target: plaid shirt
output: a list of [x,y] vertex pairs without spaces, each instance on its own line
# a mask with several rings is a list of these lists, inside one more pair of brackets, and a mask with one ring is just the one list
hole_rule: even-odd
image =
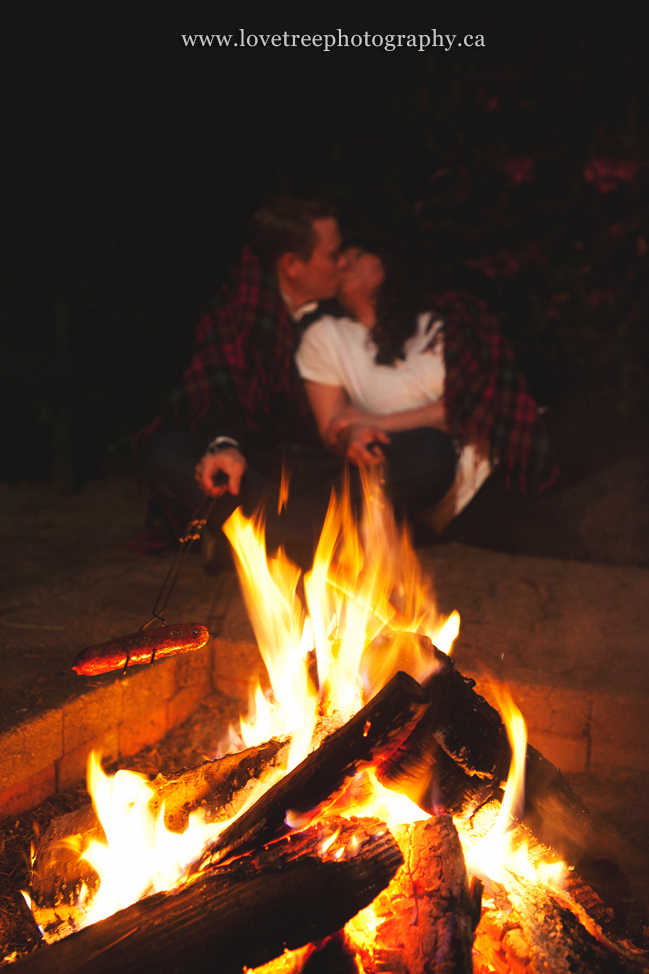
[[[173,393],[165,410],[134,438],[136,447],[146,442],[159,426],[186,426],[195,431],[202,449],[217,435],[231,435],[243,445],[250,435],[260,434],[267,446],[274,411],[283,410],[296,440],[309,411],[293,358],[302,331],[317,313],[296,324],[290,317],[273,278],[263,271],[257,258],[247,245],[230,284],[224,287],[215,307],[200,319],[196,333],[196,349],[191,362],[183,374],[183,386]],[[558,474],[547,435],[521,373],[516,368],[513,353],[483,302],[460,293],[448,291],[435,295],[431,304],[444,322],[445,397],[449,426],[459,441],[478,439],[489,443],[491,463],[505,467],[508,483],[515,470],[522,490],[528,483],[546,487]]]
[[279,409],[290,413],[299,420],[307,416],[308,408],[293,360],[297,329],[280,295],[274,278],[262,270],[260,263],[249,247],[245,245],[239,266],[233,271],[231,282],[224,286],[213,307],[203,315],[197,326],[195,349],[192,359],[182,377],[182,386],[173,392],[166,407],[155,420],[136,435],[134,442],[136,448],[143,446],[159,427],[187,427],[196,433],[197,444],[202,448],[217,435],[230,435],[244,445],[251,435],[265,434],[275,425],[273,413]]
[[508,487],[513,474],[517,474],[518,486],[522,490],[529,485],[543,489],[555,481],[559,473],[545,427],[540,419],[537,405],[529,393],[525,380],[517,368],[512,348],[501,333],[497,319],[490,314],[484,302],[462,293],[447,291],[434,295],[433,305],[444,322],[445,400],[448,421],[454,435],[461,441],[476,439],[488,443],[491,463],[504,468]]

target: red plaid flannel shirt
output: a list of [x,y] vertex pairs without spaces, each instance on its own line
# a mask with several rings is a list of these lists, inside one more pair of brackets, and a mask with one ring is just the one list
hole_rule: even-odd
[[[303,416],[307,405],[293,362],[297,332],[272,277],[264,273],[256,256],[246,245],[231,284],[224,286],[219,304],[200,319],[196,333],[196,351],[183,376],[183,386],[173,394],[166,410],[135,437],[138,446],[147,440],[163,419],[172,425],[186,425],[193,430],[216,405],[221,427],[212,429],[209,438],[224,433],[254,432],[262,429],[278,393],[289,399]],[[508,484],[515,471],[521,490],[528,484],[546,487],[558,474],[545,428],[539,417],[537,406],[516,366],[512,349],[483,302],[460,292],[445,291],[434,295],[430,304],[444,321],[445,397],[449,426],[459,441],[477,439],[488,443],[492,463],[506,469]],[[238,416],[238,429],[231,425],[231,415]]]

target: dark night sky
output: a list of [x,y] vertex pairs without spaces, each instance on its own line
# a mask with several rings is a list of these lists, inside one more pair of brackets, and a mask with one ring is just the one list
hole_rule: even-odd
[[[180,31],[227,29],[227,23],[213,14],[140,23],[118,22],[107,5],[88,7],[65,28],[56,14],[49,28],[41,23],[20,35],[12,52],[14,63],[11,135],[9,197],[19,231],[21,265],[42,273],[65,274],[105,259],[115,246],[144,273],[156,273],[161,261],[166,262],[164,279],[175,265],[202,263],[201,273],[224,257],[260,197],[286,182],[308,184],[333,177],[330,150],[338,141],[352,140],[354,131],[369,118],[380,127],[389,91],[417,81],[426,56],[410,52],[390,55],[366,50],[341,52],[185,49]],[[247,32],[277,29],[277,18],[245,16]],[[486,31],[491,59],[504,39],[495,37],[482,17],[471,28]],[[420,17],[407,17],[401,29],[425,30]],[[293,25],[286,18],[290,30],[309,30],[309,24]],[[240,16],[232,21],[231,30],[239,26]],[[383,29],[374,14],[375,31]],[[468,65],[481,59],[467,56]]]
[[[10,240],[3,305],[5,405],[25,417],[21,395],[34,399],[33,381],[40,387],[40,418],[21,421],[19,438],[38,435],[46,442],[44,411],[62,399],[56,382],[75,385],[80,370],[94,377],[85,398],[100,404],[123,393],[131,404],[106,423],[104,407],[95,407],[106,429],[97,436],[104,443],[150,415],[157,398],[185,365],[195,316],[223,277],[240,244],[249,215],[266,193],[282,189],[300,193],[324,188],[348,197],[365,194],[369,208],[382,180],[419,178],[416,131],[407,120],[407,102],[423,84],[433,99],[438,89],[453,113],[486,67],[524,70],[533,50],[542,54],[548,113],[561,112],[571,96],[565,88],[574,59],[600,65],[585,75],[588,99],[600,101],[604,116],[626,54],[641,55],[640,5],[626,5],[613,22],[592,23],[573,4],[570,15],[550,18],[547,7],[504,8],[458,15],[456,4],[394,8],[387,19],[370,6],[342,15],[326,10],[299,20],[274,5],[231,15],[215,3],[208,12],[163,14],[159,6],[135,4],[135,13],[117,13],[113,4],[97,2],[60,9],[19,7],[5,25],[3,83],[5,109],[3,207]],[[329,31],[414,32],[483,33],[487,47],[432,55],[417,52],[207,49],[185,49],[180,34],[194,31],[227,33],[243,26],[248,33]],[[67,301],[68,331],[57,353],[56,295]],[[17,466],[3,475],[39,476],[39,470]]]

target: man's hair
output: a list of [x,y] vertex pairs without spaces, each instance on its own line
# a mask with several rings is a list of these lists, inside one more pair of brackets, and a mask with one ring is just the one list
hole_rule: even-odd
[[336,217],[336,210],[333,204],[324,200],[300,200],[287,197],[271,197],[266,200],[253,216],[251,224],[251,242],[265,269],[274,271],[278,260],[285,253],[296,253],[303,261],[309,261],[317,239],[313,224],[314,220]]

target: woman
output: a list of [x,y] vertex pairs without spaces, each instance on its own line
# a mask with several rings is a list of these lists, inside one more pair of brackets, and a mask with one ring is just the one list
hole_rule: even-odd
[[444,321],[432,312],[418,314],[404,270],[370,250],[354,247],[348,249],[338,296],[342,311],[323,315],[306,330],[295,358],[324,444],[362,466],[388,461],[389,481],[397,513],[411,515],[440,501],[450,491],[446,521],[464,506],[490,473],[490,461],[471,444],[463,446],[458,467],[458,450],[449,430],[445,402]]

